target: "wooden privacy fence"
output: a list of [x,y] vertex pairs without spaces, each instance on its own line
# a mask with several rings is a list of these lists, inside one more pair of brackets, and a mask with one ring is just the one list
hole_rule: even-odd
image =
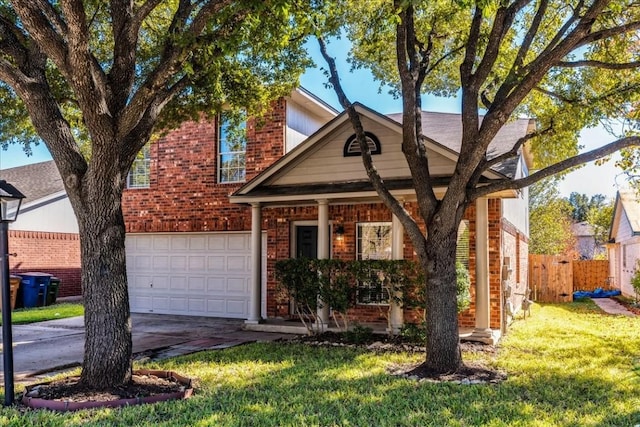
[[564,256],[540,255],[529,255],[529,286],[531,290],[531,298],[536,301],[543,302],[567,302],[572,300],[573,292],[578,290],[587,291],[592,291],[597,288],[610,289],[609,272],[609,260],[574,260]]

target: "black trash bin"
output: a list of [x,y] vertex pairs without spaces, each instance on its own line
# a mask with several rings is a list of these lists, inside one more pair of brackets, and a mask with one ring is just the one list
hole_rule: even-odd
[[56,303],[57,298],[61,281],[59,278],[52,276],[50,279],[49,284],[47,290],[45,305],[52,305]]

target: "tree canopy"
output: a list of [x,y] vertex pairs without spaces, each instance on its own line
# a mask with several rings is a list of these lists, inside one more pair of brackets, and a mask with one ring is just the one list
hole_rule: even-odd
[[[522,188],[555,174],[622,149],[637,146],[640,140],[634,133],[625,135],[601,148],[579,155],[577,139],[580,130],[611,118],[629,118],[640,96],[640,76],[637,59],[640,5],[632,0],[503,0],[449,1],[375,0],[361,2],[339,1],[346,26],[346,33],[353,43],[350,59],[355,67],[366,67],[384,84],[390,85],[403,102],[402,129],[402,150],[412,174],[419,210],[419,217],[413,218],[394,197],[379,175],[369,152],[361,120],[342,84],[324,36],[319,37],[322,52],[327,62],[330,81],[348,114],[361,147],[363,163],[372,184],[383,201],[402,223],[426,272],[427,352],[425,367],[430,372],[454,371],[461,366],[455,311],[455,235],[464,211],[475,201],[504,190]],[[456,95],[460,98],[462,131],[456,168],[443,196],[436,196],[437,181],[430,171],[421,118],[421,94]],[[536,131],[520,139],[506,153],[489,152],[490,143],[507,122],[523,115],[534,118],[539,125]],[[483,181],[484,174],[500,163],[517,158],[525,147],[534,153],[537,171],[514,180],[505,176]],[[419,222],[425,223],[428,234],[421,231]],[[332,24],[334,15],[328,14],[327,23]]]
[[212,116],[223,108],[240,109],[255,115],[269,108],[271,100],[289,93],[308,63],[302,44],[309,24],[309,2],[294,0],[267,0],[258,2],[249,0],[109,0],[14,0],[0,2],[0,127],[4,143],[19,142],[28,147],[39,139],[45,143],[59,170],[79,225],[86,334],[85,351],[81,380],[84,386],[100,388],[126,383],[131,377],[131,337],[125,255],[125,231],[121,202],[127,174],[138,153],[154,134],[171,128],[186,120]]

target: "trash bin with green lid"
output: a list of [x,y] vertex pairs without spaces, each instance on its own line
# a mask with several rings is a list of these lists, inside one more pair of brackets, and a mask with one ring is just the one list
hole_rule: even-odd
[[22,278],[19,292],[22,294],[22,300],[24,308],[31,308],[45,305],[47,293],[47,289],[51,276],[50,274],[44,273],[31,272],[27,273],[19,273]]
[[59,288],[61,281],[59,278],[52,276],[50,279],[49,284],[47,289],[46,300],[46,306],[51,305],[56,303],[57,295],[58,297]]

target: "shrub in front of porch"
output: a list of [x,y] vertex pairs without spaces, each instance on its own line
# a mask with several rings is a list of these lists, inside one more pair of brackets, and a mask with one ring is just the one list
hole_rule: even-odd
[[[379,308],[383,317],[389,322],[392,306],[396,305],[407,309],[424,307],[424,279],[416,263],[409,260],[362,260],[346,261],[335,259],[324,259],[293,258],[277,261],[275,268],[277,281],[284,298],[290,298],[293,302],[295,313],[301,320],[310,334],[322,331],[318,317],[318,309],[326,305],[332,308],[332,314],[338,327],[344,330],[349,330],[349,323],[353,320],[349,314],[358,305],[373,305]],[[470,303],[470,280],[468,270],[458,262],[458,306],[459,312],[466,310]]]

